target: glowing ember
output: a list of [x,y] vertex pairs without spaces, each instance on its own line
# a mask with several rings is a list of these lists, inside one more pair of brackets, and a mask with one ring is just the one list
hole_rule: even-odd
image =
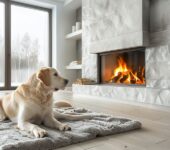
[[128,67],[126,63],[122,57],[119,57],[118,60],[118,66],[114,69],[113,70],[113,75],[112,75],[110,80],[108,81],[112,83],[117,83],[132,84],[145,84],[145,79],[144,74],[145,70],[144,67],[138,67],[140,68],[136,71],[135,72],[132,68]]

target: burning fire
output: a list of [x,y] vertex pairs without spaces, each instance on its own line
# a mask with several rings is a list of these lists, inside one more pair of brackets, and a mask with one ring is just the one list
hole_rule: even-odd
[[118,60],[118,67],[116,67],[113,71],[113,75],[112,75],[110,80],[108,81],[112,83],[117,83],[132,84],[145,84],[145,79],[144,75],[145,69],[144,67],[139,67],[138,71],[131,70],[133,69],[129,67],[128,67],[126,63],[122,57],[119,57]]

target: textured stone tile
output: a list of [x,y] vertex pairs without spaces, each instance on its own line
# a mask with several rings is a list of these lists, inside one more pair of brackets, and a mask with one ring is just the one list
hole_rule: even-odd
[[160,104],[160,96],[159,98],[160,89],[147,88],[146,90],[145,103],[158,104]]
[[160,78],[162,79],[148,79],[147,77],[147,87],[154,88],[166,89],[170,89],[170,79]]
[[161,89],[170,88],[170,50],[169,45],[162,45],[164,46],[151,47],[146,49],[145,62],[146,60],[146,75],[147,87],[159,88]]
[[97,56],[93,54],[89,54],[84,51],[83,54],[82,62],[83,66],[82,71],[82,77],[84,78],[88,78],[93,80],[97,80]]
[[162,45],[164,46],[151,47],[146,49],[146,63],[155,62],[170,62],[170,50],[169,45]]
[[[128,35],[132,32],[138,32],[142,30],[142,26],[139,26],[141,27],[131,25],[131,23],[127,24],[123,23],[122,22],[120,18],[115,18],[114,14],[110,16],[94,22],[92,19],[92,21],[88,21],[88,30],[90,31],[86,31],[92,33],[90,37],[90,41],[92,42],[95,42],[101,40],[112,39],[114,37],[120,36],[125,34],[129,34]],[[94,38],[95,37],[97,38]]]
[[169,79],[170,77],[170,62],[148,62],[150,63],[146,63],[146,79]]
[[162,105],[170,106],[170,90],[168,89],[164,90],[161,90],[160,94],[159,97],[160,95],[160,100]]
[[[111,38],[107,38],[103,40],[94,41],[89,44],[89,51],[92,53],[98,53],[110,51],[112,50],[113,51],[118,49],[133,48],[139,46],[144,46],[145,44],[143,42],[143,38],[142,40],[143,34],[143,32],[134,32],[134,33],[130,35],[129,34],[119,35],[121,36],[116,36]],[[111,34],[111,32],[108,33]],[[104,35],[104,30],[103,33]],[[94,35],[97,36],[99,35]]]
[[169,106],[170,106],[170,90],[168,89],[158,89],[154,88],[136,87],[122,87],[103,85],[73,85],[73,93],[76,94],[86,95],[104,97],[109,98],[111,99],[124,101],[129,102],[138,102],[154,104]]
[[[135,1],[137,0],[131,0],[130,2],[126,3],[126,0],[118,0],[120,1],[114,0],[90,0],[88,4],[90,5],[86,6],[88,5],[85,6],[88,7],[92,9],[90,15],[92,19],[101,20],[99,19],[104,18],[110,16],[111,14],[115,14],[117,18],[118,18],[123,21],[128,21],[127,19],[131,18],[131,16],[134,16],[134,23],[136,18],[136,22],[138,22],[141,14],[139,13],[143,13],[142,12],[141,8],[142,10],[141,4],[142,6],[142,0],[138,0],[138,2]],[[134,11],[136,12],[135,17],[134,15]],[[127,9],[130,8],[132,9]]]

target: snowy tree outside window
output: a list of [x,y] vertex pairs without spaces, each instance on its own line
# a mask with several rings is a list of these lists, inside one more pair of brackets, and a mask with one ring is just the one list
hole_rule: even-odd
[[39,68],[50,65],[49,64],[49,16],[48,12],[35,9],[12,5],[11,10],[11,69],[12,67],[11,74],[11,82],[12,86],[16,86],[22,82],[26,81],[32,73],[33,73]]

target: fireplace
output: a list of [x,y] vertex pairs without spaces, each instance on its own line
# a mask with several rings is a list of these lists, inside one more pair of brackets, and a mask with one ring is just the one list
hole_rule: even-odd
[[132,49],[107,52],[108,53],[102,53],[98,54],[98,80],[100,84],[107,84],[126,85],[140,85],[144,86],[146,81],[145,80],[145,48],[141,47],[143,48],[138,48]]
[[[99,0],[95,5],[88,1],[83,1],[84,10],[82,15],[84,36],[82,38],[83,42],[82,47],[82,78],[86,78],[98,82],[87,85],[78,85],[74,84],[72,89],[75,96],[84,95],[99,97],[105,100],[109,99],[115,101],[121,102],[121,101],[129,103],[138,102],[148,104],[155,104],[159,105],[170,106],[170,56],[169,31],[168,25],[170,25],[169,20],[169,12],[170,8],[169,1],[164,1],[158,0],[154,1],[147,0],[131,1],[119,0],[121,1],[113,0]],[[125,64],[126,68],[133,70],[128,72],[132,77],[132,80],[128,80],[126,74],[122,79],[123,73],[115,73],[116,74],[122,75],[121,78],[114,79],[114,70],[119,66],[125,66],[120,64]],[[133,79],[132,73],[143,78],[137,82]],[[132,48],[134,49],[127,49]]]

